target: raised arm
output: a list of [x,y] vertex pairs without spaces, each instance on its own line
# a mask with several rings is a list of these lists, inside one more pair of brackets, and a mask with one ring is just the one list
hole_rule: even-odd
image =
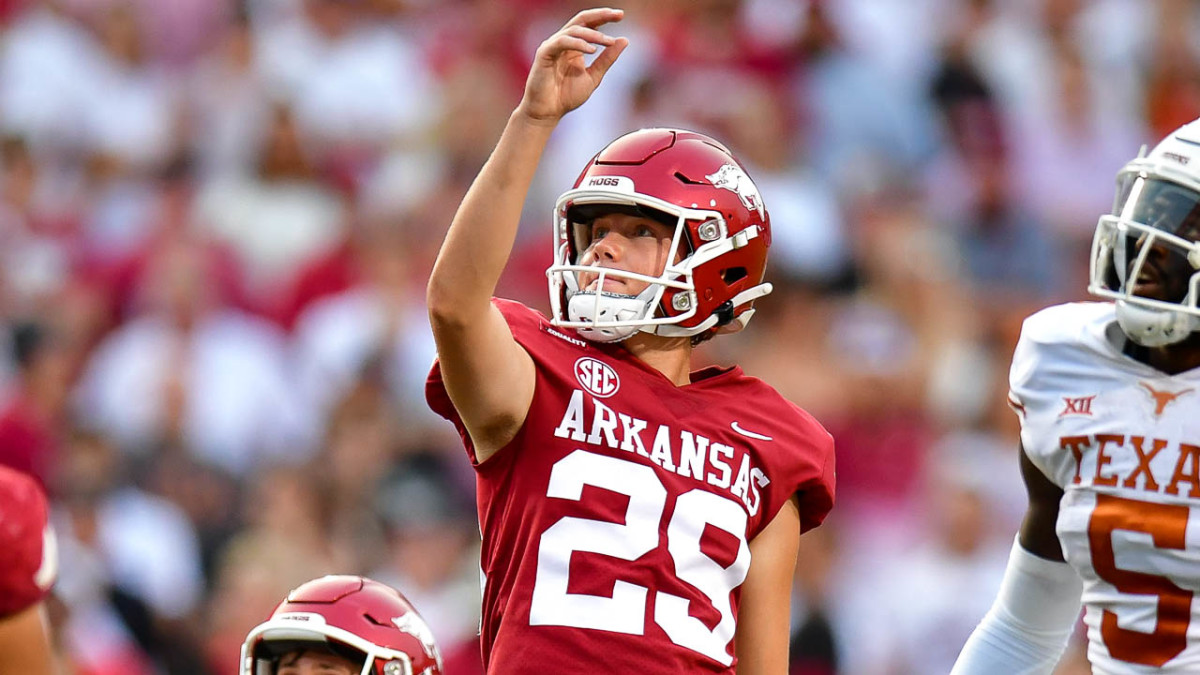
[[1029,497],[1029,505],[1017,539],[1014,543],[1000,591],[991,609],[968,639],[952,671],[952,675],[1026,675],[1049,674],[1055,666],[1067,642],[1079,613],[1082,583],[1075,571],[1066,564],[1055,529],[1063,491],[1043,474],[1021,449],[1021,471]]
[[[474,181],[454,217],[435,264],[427,287],[427,303],[446,390],[472,438],[477,461],[482,462],[512,439],[523,423],[533,396],[535,377],[532,360],[514,339],[505,319],[490,301],[511,252],[525,196],[550,135],[562,116],[586,101],[627,44],[625,38],[613,38],[596,30],[602,25],[622,19],[622,10],[592,9],[581,12],[538,47],[521,103],[511,116],[494,151]],[[583,57],[602,49],[589,67]]]

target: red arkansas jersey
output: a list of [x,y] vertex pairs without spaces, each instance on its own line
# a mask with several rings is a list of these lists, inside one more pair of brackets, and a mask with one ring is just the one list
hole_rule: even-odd
[[47,502],[38,484],[27,475],[0,465],[0,618],[17,614],[41,600],[54,581],[57,570],[57,559],[55,541],[49,527]]
[[734,673],[734,638],[740,589],[751,563],[749,545],[792,495],[798,498],[803,531],[821,524],[834,499],[833,440],[820,424],[761,381],[736,368],[692,372],[691,384],[679,387],[617,345],[591,343],[553,328],[545,317],[519,303],[496,300],[515,337],[531,356],[537,373],[534,396],[524,425],[512,442],[481,465],[475,461],[471,441],[449,399],[436,363],[426,385],[430,407],[456,424],[477,472],[477,500],[483,542],[481,566],[484,578],[481,636],[488,673]]

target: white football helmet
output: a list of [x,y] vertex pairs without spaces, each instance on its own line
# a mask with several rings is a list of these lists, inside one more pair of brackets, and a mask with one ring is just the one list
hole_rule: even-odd
[[1200,196],[1200,119],[1175,130],[1146,155],[1145,148],[1118,173],[1116,195],[1112,214],[1101,216],[1093,239],[1088,292],[1115,301],[1118,323],[1129,338],[1142,346],[1157,347],[1181,342],[1200,327]]

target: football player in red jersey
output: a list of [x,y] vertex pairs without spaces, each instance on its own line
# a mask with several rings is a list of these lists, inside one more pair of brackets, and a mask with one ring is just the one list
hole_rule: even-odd
[[309,581],[290,592],[267,620],[250,631],[242,647],[239,675],[436,675],[442,675],[441,655],[431,632],[416,610],[400,592],[380,582],[357,576],[331,575]]
[[597,29],[624,16],[620,9],[583,10],[538,48],[522,100],[454,217],[429,281],[427,301],[439,356],[426,386],[429,405],[456,425],[476,470],[484,583],[481,640],[488,673],[786,673],[790,593],[800,534],[820,523],[833,504],[833,440],[816,421],[765,384],[733,367],[690,371],[691,349],[699,340],[740,330],[753,314],[753,301],[771,291],[763,279],[771,229],[767,210],[753,182],[727,148],[703,134],[673,129],[644,129],[620,137],[598,153],[556,205],[554,262],[548,270],[552,317],[492,295],[513,246],[523,201],[550,135],[562,116],[585,102],[628,43]]
[[46,499],[39,485],[28,475],[0,465],[0,673],[20,673],[24,675],[47,675],[55,671],[43,599],[55,580],[57,571],[57,557],[55,540],[48,524],[48,509]]

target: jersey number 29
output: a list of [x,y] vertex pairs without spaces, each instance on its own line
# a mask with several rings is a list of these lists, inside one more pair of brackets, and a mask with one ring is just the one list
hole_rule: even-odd
[[[648,588],[616,579],[611,597],[568,592],[568,576],[572,552],[594,552],[632,562],[660,546],[659,525],[666,507],[667,491],[651,467],[578,449],[553,465],[547,493],[548,497],[580,501],[584,486],[593,486],[625,495],[629,498],[624,524],[564,516],[541,536],[535,585],[532,593],[530,625],[556,625],[640,635],[645,631]],[[728,667],[733,661],[726,648],[734,634],[735,620],[730,602],[730,593],[745,580],[751,559],[745,536],[747,515],[737,503],[698,488],[677,497],[665,539],[678,578],[702,591],[722,617],[713,630],[689,613],[689,600],[661,590],[655,592],[654,620],[674,643],[704,655]],[[736,537],[739,549],[733,563],[726,568],[700,551],[701,538],[708,524]]]

